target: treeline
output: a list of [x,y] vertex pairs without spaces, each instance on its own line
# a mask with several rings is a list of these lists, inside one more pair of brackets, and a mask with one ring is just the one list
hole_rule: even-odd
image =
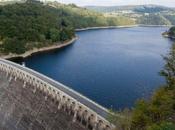
[[21,4],[11,4],[3,6],[0,6],[0,41],[2,41],[1,48],[1,52],[8,53],[10,53],[8,52],[20,54],[18,53],[23,53],[27,50],[31,49],[35,47],[40,47],[49,45],[54,43],[55,42],[68,40],[74,36],[74,31],[69,24],[68,25],[66,19],[62,20],[61,17],[61,11],[38,2],[30,2],[32,1]]
[[75,28],[95,27],[106,26],[124,25],[131,25],[135,24],[134,21],[126,17],[109,17],[104,15],[104,14],[89,10],[88,9],[79,7],[74,4],[64,5],[65,4],[60,4],[56,2],[51,2],[47,4],[58,9],[62,9],[64,13],[64,19],[66,19],[70,22],[68,23]]
[[110,26],[119,25],[132,24],[132,21],[125,18],[120,18],[106,17],[102,14],[87,10],[88,9],[80,8],[73,4],[66,5],[55,2],[44,3],[44,4],[34,0],[29,0],[24,3],[8,4],[0,7],[0,53],[15,53],[19,54],[23,53],[28,50],[35,48],[39,48],[45,46],[49,46],[55,43],[60,43],[64,41],[68,40],[75,36],[74,28],[78,28],[90,27],[101,26]]
[[149,101],[147,101],[143,99],[138,101],[132,110],[127,109],[121,112],[116,112],[116,114],[111,116],[110,114],[109,119],[109,120],[113,122],[117,126],[116,130],[175,130],[175,45],[174,45],[168,56],[164,58],[166,62],[164,68],[160,73],[160,75],[164,76],[166,80],[166,84],[155,91],[153,95]]
[[175,39],[175,27],[171,27],[168,32],[167,32],[170,37],[174,37]]

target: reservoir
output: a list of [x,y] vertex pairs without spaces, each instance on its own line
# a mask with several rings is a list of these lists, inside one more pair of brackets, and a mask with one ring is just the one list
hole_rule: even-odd
[[98,103],[108,108],[120,109],[127,107],[132,107],[137,99],[142,98],[148,98],[156,88],[165,83],[164,78],[158,75],[165,63],[163,60],[162,56],[164,56],[168,53],[173,42],[166,38],[162,37],[161,33],[169,29],[165,27],[134,27],[132,28],[104,29],[96,30],[92,30],[77,32],[78,40],[73,44],[62,49],[56,50],[49,52],[45,52],[38,54],[33,55],[19,62],[25,62],[26,66],[46,75],[58,81],[79,92]]

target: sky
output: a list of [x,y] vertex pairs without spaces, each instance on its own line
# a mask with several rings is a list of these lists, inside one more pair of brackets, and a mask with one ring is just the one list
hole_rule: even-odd
[[136,5],[151,4],[162,5],[164,6],[175,7],[175,0],[56,0],[62,3],[74,3],[80,6],[91,5],[106,6],[127,5]]

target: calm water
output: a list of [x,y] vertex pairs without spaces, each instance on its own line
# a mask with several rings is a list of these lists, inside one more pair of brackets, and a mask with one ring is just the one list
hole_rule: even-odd
[[164,27],[135,27],[133,28],[112,29],[96,30],[86,31],[77,33],[79,39],[72,45],[68,47],[56,51],[50,52],[34,55],[24,60],[26,65],[26,66],[42,73],[72,88],[85,95],[91,99],[108,108],[112,107],[117,109],[127,107],[132,107],[134,103],[138,98],[150,96],[151,92],[159,86],[165,82],[163,78],[158,75],[158,73],[162,68],[164,64],[161,55],[166,55],[168,52],[171,45],[172,41],[162,37],[161,33],[168,29]]

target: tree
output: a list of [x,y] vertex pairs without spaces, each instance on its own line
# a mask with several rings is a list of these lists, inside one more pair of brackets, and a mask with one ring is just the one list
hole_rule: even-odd
[[161,75],[165,77],[167,84],[168,87],[171,88],[175,88],[175,46],[173,46],[168,56],[164,57],[164,59],[166,62],[166,63],[163,70],[160,72]]
[[[51,7],[47,5],[45,5],[34,0],[28,0],[27,3],[13,4],[2,6],[0,6],[0,40],[3,41],[2,45],[0,50],[7,53],[11,52],[12,53],[19,53],[32,49],[36,47],[38,48],[46,46],[51,43],[68,40],[72,38],[74,35],[74,29],[73,31],[67,18],[64,17],[66,16],[61,14],[62,10]],[[61,20],[64,19],[64,21],[61,26],[60,24],[63,20]],[[10,49],[10,45],[14,47]],[[61,16],[61,18],[58,16],[61,15]],[[20,48],[21,45],[21,50]]]
[[175,130],[175,124],[173,124],[169,122],[163,122],[159,124],[155,124],[151,126],[148,126],[150,127],[146,130]]
[[50,30],[49,35],[50,33],[50,38],[52,41],[53,42],[61,41],[60,40],[60,33],[58,29],[53,29],[55,28],[51,29]]
[[175,27],[171,27],[169,30],[169,35],[174,36],[175,36]]
[[164,76],[167,82],[166,83],[164,86],[156,90],[153,95],[149,101],[140,100],[136,105],[133,110],[132,123],[132,129],[135,130],[174,130],[175,118],[175,47],[173,46],[169,54],[169,55],[164,58],[166,62],[164,69],[161,71],[161,75]]
[[145,130],[145,128],[149,123],[150,125],[151,120],[148,114],[149,111],[148,108],[149,105],[148,104],[145,100],[139,100],[136,104],[133,110],[132,122],[131,129],[134,130]]
[[3,47],[4,48],[3,51],[7,53],[7,52],[11,51],[10,52],[18,54],[24,53],[26,50],[25,46],[25,42],[17,39],[18,38],[8,38],[4,40]]
[[130,130],[131,128],[131,110],[130,110],[127,108],[123,109],[125,110],[118,112],[120,111],[116,111],[116,112],[112,110],[111,109],[111,114],[109,114],[107,119],[112,123],[115,124],[116,128],[116,130]]

